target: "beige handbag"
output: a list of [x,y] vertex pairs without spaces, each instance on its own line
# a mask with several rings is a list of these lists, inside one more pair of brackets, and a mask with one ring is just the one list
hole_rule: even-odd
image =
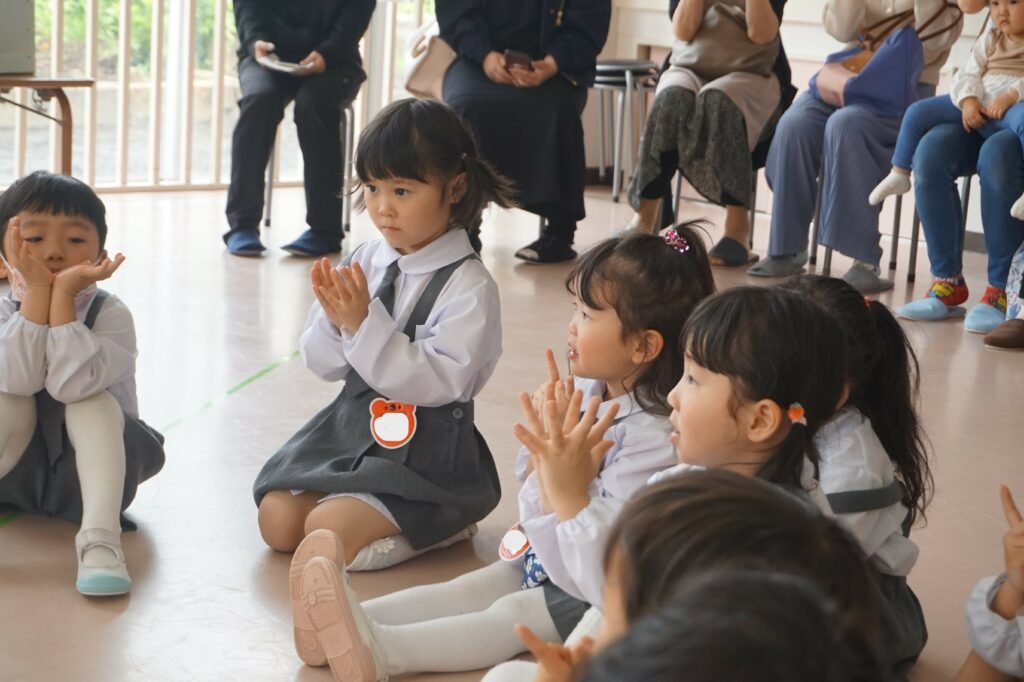
[[409,39],[406,44],[406,52],[408,63],[404,88],[411,94],[417,97],[442,101],[443,80],[448,69],[455,60],[457,55],[452,49],[439,35],[439,28],[436,20],[432,20],[419,28]]
[[706,81],[711,81],[732,73],[750,73],[768,77],[779,54],[780,41],[779,37],[765,44],[755,44],[749,38],[745,12],[742,7],[721,3],[716,3],[707,8],[699,31],[690,42],[676,41],[670,60],[671,65],[687,68]]

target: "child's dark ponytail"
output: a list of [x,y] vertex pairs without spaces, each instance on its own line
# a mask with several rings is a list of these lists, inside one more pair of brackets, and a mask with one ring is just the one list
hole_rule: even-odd
[[474,142],[471,150],[463,152],[462,159],[466,180],[466,193],[452,208],[451,221],[452,225],[467,229],[471,228],[480,220],[483,210],[488,203],[494,203],[503,208],[515,207],[515,190],[513,182],[496,171],[491,164],[478,156]]
[[[368,124],[360,136],[356,152],[355,168],[358,182],[351,192],[373,179],[402,178],[446,187],[459,173],[465,173],[466,184],[463,196],[452,205],[451,226],[470,230],[478,225],[484,208],[491,201],[507,209],[515,205],[513,184],[480,157],[478,147],[470,130],[453,109],[437,101],[410,99],[398,100],[386,107]],[[355,206],[361,210],[365,205],[360,195]]]
[[818,454],[813,446],[813,435],[835,412],[842,397],[845,381],[846,339],[837,322],[815,303],[796,293],[776,288],[739,287],[721,293],[705,301],[690,318],[684,331],[684,351],[698,366],[731,379],[735,404],[766,399],[774,401],[792,424],[788,434],[757,475],[762,478],[782,485],[801,486],[805,456],[817,467]]
[[780,286],[803,294],[831,313],[839,323],[847,339],[846,372],[850,393],[848,401],[871,421],[872,427],[895,466],[896,474],[906,490],[906,503],[914,516],[923,518],[934,485],[928,459],[928,449],[916,412],[919,393],[919,366],[913,347],[899,323],[884,304],[866,299],[850,285],[842,280],[815,275],[801,275],[788,280]]

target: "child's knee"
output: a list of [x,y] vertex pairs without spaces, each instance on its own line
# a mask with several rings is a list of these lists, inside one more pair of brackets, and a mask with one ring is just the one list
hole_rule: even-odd
[[269,491],[260,502],[258,510],[258,523],[261,534],[267,545],[276,551],[287,552],[294,551],[305,535],[304,527],[306,514],[298,499],[288,491]]
[[82,425],[90,425],[102,424],[106,427],[123,431],[124,427],[124,413],[116,399],[106,390],[84,400],[65,404],[65,421],[70,435]]

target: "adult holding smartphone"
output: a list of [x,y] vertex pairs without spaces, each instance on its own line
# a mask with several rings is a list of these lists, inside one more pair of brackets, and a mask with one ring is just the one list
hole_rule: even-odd
[[[340,201],[343,156],[340,123],[345,108],[352,102],[365,76],[357,44],[368,26],[376,0],[233,0],[239,44],[238,69],[241,92],[239,119],[233,133],[231,177],[226,210],[229,231],[223,236],[230,254],[241,256],[259,256],[265,249],[259,238],[259,224],[264,208],[264,177],[278,127],[288,102],[295,100],[294,115],[303,156],[307,230],[283,249],[294,255],[316,257],[340,251],[342,238]],[[299,66],[286,72],[266,60],[273,55],[281,62],[293,62]]]
[[[436,13],[442,37],[459,55],[446,74],[443,91],[445,100],[473,127],[484,158],[517,184],[519,206],[546,219],[540,238],[515,252],[518,258],[535,263],[552,263],[575,258],[572,246],[577,222],[584,217],[585,161],[581,115],[596,72],[596,59],[606,40],[611,14],[611,0],[437,0]],[[528,54],[533,69],[525,68],[516,52]]]

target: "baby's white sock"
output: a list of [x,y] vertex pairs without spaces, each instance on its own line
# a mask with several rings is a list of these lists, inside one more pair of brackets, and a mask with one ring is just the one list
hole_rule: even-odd
[[1024,220],[1024,194],[1022,194],[1014,203],[1011,207],[1010,212],[1012,217],[1018,220]]
[[906,194],[911,188],[911,183],[909,175],[898,172],[894,168],[872,191],[869,196],[869,204],[876,205],[882,203],[884,199],[890,196]]
[[378,570],[386,568],[402,563],[422,554],[447,547],[460,541],[471,538],[477,533],[477,524],[473,524],[449,538],[429,547],[419,550],[412,548],[405,536],[400,534],[378,540],[363,548],[346,568],[348,572]]

